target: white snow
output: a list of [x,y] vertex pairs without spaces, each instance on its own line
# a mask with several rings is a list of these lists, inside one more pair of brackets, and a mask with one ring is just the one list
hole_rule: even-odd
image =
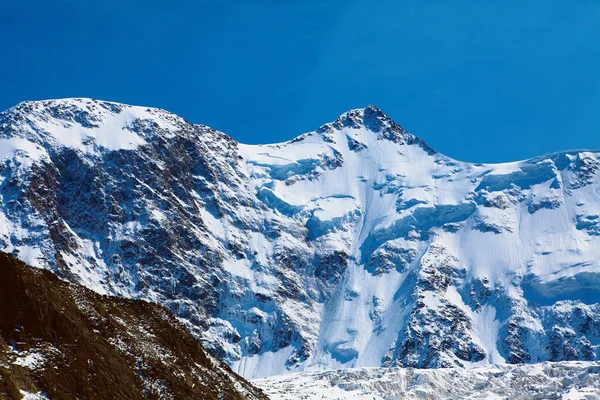
[[306,372],[275,376],[269,378],[253,380],[253,384],[264,390],[271,400],[394,400],[427,399],[431,400],[452,399],[562,399],[566,400],[579,399],[600,399],[600,364],[587,362],[563,362],[528,365],[497,366],[493,365],[471,369],[441,369],[431,370],[388,368],[368,368],[339,370],[317,373]]
[[22,400],[47,400],[48,398],[46,395],[41,392],[35,393],[33,393],[20,389],[20,392],[22,396]]
[[49,159],[47,151],[40,146],[26,139],[17,137],[11,137],[13,138],[0,139],[0,160],[8,159],[12,159],[16,160],[20,163],[22,168],[27,168],[31,166],[34,161],[45,159],[45,160]]
[[53,121],[39,124],[41,128],[48,132],[60,145],[78,149],[85,152],[89,151],[93,143],[109,150],[134,149],[141,145],[145,144],[145,140],[141,137],[131,130],[127,129],[129,124],[137,118],[149,116],[143,111],[126,109],[118,114],[109,114],[109,117],[101,121],[99,127],[90,128],[79,125],[74,125]]
[[[272,145],[238,145],[240,158],[233,161],[215,152],[214,169],[233,166],[235,186],[222,181],[202,188],[224,203],[243,198],[233,212],[218,217],[204,207],[203,191],[190,190],[196,208],[177,197],[182,209],[198,209],[206,229],[196,225],[189,233],[221,260],[217,270],[206,274],[197,264],[188,269],[202,285],[213,272],[228,280],[224,315],[211,315],[209,331],[202,337],[225,348],[233,369],[249,379],[288,372],[287,362],[297,349],[299,340],[275,351],[267,347],[256,355],[244,351],[243,344],[256,330],[268,347],[279,322],[273,315],[285,315],[308,348],[309,357],[291,368],[310,370],[353,367],[380,367],[384,357],[396,346],[414,306],[412,294],[425,267],[438,272],[448,265],[455,273],[447,290],[422,290],[422,300],[427,308],[435,312],[448,303],[464,312],[471,326],[465,334],[486,353],[482,362],[460,361],[466,366],[504,363],[506,356],[498,342],[516,303],[523,327],[545,336],[547,327],[532,308],[545,301],[552,305],[561,297],[562,279],[600,272],[600,188],[597,171],[576,167],[575,162],[598,162],[600,157],[594,152],[574,152],[497,165],[460,162],[416,144],[395,143],[364,127],[347,126],[324,133],[312,132],[293,141]],[[175,133],[176,116],[154,109],[118,105],[120,112],[103,109],[91,100],[61,100],[93,115],[96,128],[45,115],[43,103],[32,113],[30,125],[22,126],[10,137],[0,137],[0,160],[14,160],[25,170],[57,148],[70,147],[83,154],[85,162],[93,163],[99,154],[114,150],[132,150],[149,142],[151,133],[135,133],[131,128],[134,121],[152,120],[168,136]],[[162,300],[152,286],[147,293],[127,292],[107,280],[109,254],[101,254],[100,243],[137,238],[149,219],[112,225],[108,238],[96,232],[71,231],[77,251],[62,254],[67,264],[85,285],[97,291]],[[4,251],[18,250],[20,259],[42,267],[54,256],[45,221],[37,215],[23,220],[8,211],[7,199],[0,198],[0,243],[5,243]],[[307,261],[336,252],[343,253],[348,260],[338,282],[325,282],[331,276],[319,277]],[[157,209],[151,201],[169,195],[150,188],[137,176],[139,186],[153,194],[147,205],[149,218],[165,226],[173,223],[170,212]],[[493,295],[478,309],[470,299],[469,284],[484,279]],[[124,278],[135,282],[134,266],[124,266]],[[198,302],[179,298],[185,307],[197,312]],[[213,137],[206,140],[207,148],[225,145]],[[380,258],[389,261],[383,271],[374,271]],[[283,255],[298,263],[289,266],[275,257]],[[541,343],[533,355],[548,359]],[[528,278],[538,286],[526,291],[523,283]],[[156,276],[147,281],[167,286],[162,277]],[[249,317],[265,321],[263,325],[250,326]],[[360,143],[363,149],[349,147],[349,138]],[[286,297],[285,293],[293,284],[297,295]],[[257,295],[274,300],[262,302],[254,300]],[[242,254],[232,254],[230,243]],[[177,254],[183,264],[188,254]],[[589,178],[576,175],[588,171]],[[239,344],[230,338],[241,336]]]
[[34,352],[24,354],[20,354],[17,358],[12,361],[12,364],[18,365],[25,368],[31,369],[35,369],[42,368],[46,360],[45,356],[43,354]]
[[276,374],[281,370],[281,366],[289,357],[292,353],[293,349],[289,346],[288,348],[282,349],[276,352],[267,352],[260,355],[255,355],[251,357],[246,357],[239,361],[233,364],[232,369],[242,376],[270,376]]
[[[13,138],[3,139],[0,143],[0,158],[5,158],[8,151],[13,147],[30,153],[30,158],[37,159],[48,154],[39,145],[57,147],[67,147],[91,154],[96,153],[98,147],[107,150],[132,150],[147,143],[144,134],[136,133],[134,123],[150,121],[162,129],[166,137],[172,136],[172,131],[176,130],[176,125],[180,118],[159,109],[126,105],[89,99],[61,99],[36,102],[25,102],[31,109],[26,122],[30,127],[25,127],[24,123],[20,122],[17,129],[33,129],[40,134],[34,139],[44,142],[35,144],[19,138]],[[54,107],[61,107],[67,113],[73,112],[90,118],[89,124],[77,120],[73,121],[69,120],[70,116],[61,115],[49,118],[45,113]]]

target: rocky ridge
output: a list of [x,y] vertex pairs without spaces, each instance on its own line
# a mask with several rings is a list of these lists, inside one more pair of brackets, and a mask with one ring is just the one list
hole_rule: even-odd
[[195,399],[267,400],[266,396],[205,351],[202,347],[172,315],[160,306],[140,300],[130,300],[100,295],[79,285],[63,282],[47,270],[34,269],[17,260],[10,254],[0,253],[0,379],[0,399],[36,398],[45,399]]

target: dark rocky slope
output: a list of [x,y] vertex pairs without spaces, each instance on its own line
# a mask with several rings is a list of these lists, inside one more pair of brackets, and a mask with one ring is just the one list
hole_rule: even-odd
[[268,398],[206,352],[202,347],[172,315],[160,306],[140,300],[129,300],[100,295],[79,285],[66,283],[48,271],[32,268],[8,254],[0,252],[0,385],[0,398],[19,399],[27,392],[53,399],[265,399]]

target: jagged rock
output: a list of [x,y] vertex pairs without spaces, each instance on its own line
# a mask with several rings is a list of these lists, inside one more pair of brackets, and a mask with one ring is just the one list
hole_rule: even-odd
[[130,300],[100,295],[79,285],[62,282],[48,271],[34,269],[5,253],[0,253],[0,368],[0,396],[4,399],[21,399],[24,391],[31,394],[40,393],[40,398],[63,399],[192,399],[268,399],[263,393],[235,374],[224,364],[205,352],[202,347],[172,315],[160,306],[140,300]]

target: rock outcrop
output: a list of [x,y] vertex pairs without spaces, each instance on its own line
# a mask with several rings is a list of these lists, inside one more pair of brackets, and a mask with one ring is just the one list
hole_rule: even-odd
[[28,398],[53,399],[194,399],[267,400],[266,396],[205,351],[197,341],[168,311],[157,305],[141,300],[133,300],[101,295],[79,285],[61,281],[49,271],[31,268],[8,253],[0,253],[0,398],[19,399],[26,393]]

